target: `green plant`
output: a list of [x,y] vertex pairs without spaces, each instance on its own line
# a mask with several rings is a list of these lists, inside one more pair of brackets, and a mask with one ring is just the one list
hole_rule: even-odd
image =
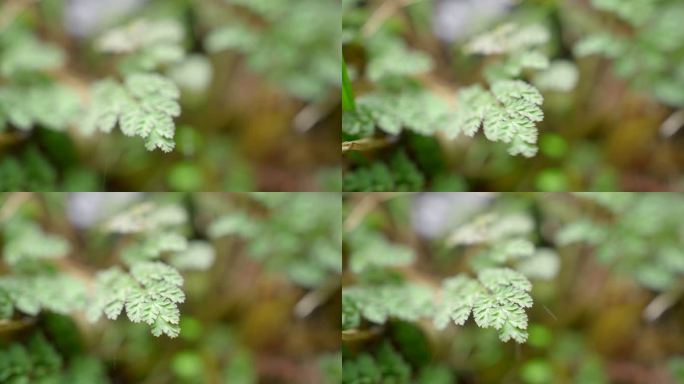
[[[420,81],[419,75],[427,74],[434,66],[428,55],[408,47],[393,29],[380,27],[371,30],[368,23],[363,31],[357,22],[360,11],[355,10],[355,2],[347,2],[346,10],[348,17],[344,32],[345,43],[349,46],[359,46],[367,51],[369,57],[364,76],[374,85],[374,91],[358,96],[354,104],[348,102],[343,121],[343,132],[352,138],[373,136],[377,128],[386,134],[396,135],[405,129],[424,135],[435,135],[438,131],[453,139],[462,133],[472,137],[481,126],[488,140],[508,143],[510,154],[530,157],[536,154],[537,129],[536,124],[544,118],[540,107],[544,99],[535,87],[519,79],[526,70],[546,70],[550,68],[550,61],[546,52],[542,48],[549,40],[549,33],[545,27],[537,24],[521,25],[513,23],[502,24],[491,32],[473,38],[463,49],[469,54],[490,55],[496,56],[498,60],[484,68],[484,73],[490,89],[477,85],[459,89],[456,105],[452,106],[451,97],[443,95],[440,89],[431,89]],[[349,99],[352,93],[344,87],[345,98]],[[546,85],[551,81],[539,81]],[[556,63],[553,72],[558,72]]]
[[[322,142],[332,146],[340,140],[325,127],[335,125],[335,90],[339,85],[339,6],[335,0],[298,2],[204,1],[129,1],[101,5],[60,0],[40,1],[6,0],[0,6],[0,120],[0,176],[0,190],[183,190],[259,190],[326,189],[336,186],[319,180],[319,176],[339,165],[333,151],[316,151],[314,156],[288,155],[318,148]],[[28,175],[38,168],[23,159],[26,151],[37,152],[52,171],[49,178],[32,181]],[[264,177],[254,174],[287,167],[282,178]]]
[[295,2],[269,1],[223,0],[230,8],[230,17],[220,23],[205,39],[205,43],[210,52],[218,52],[227,50],[243,54],[250,69],[265,76],[300,98],[313,101],[324,97],[329,93],[330,89],[339,85],[339,54],[337,48],[339,44],[339,5],[337,0],[303,0]]
[[[341,203],[339,194],[126,194],[0,193],[0,382],[107,383],[123,378],[136,383],[155,373],[147,365],[161,367],[178,382],[204,382],[221,381],[253,383],[263,380],[279,382],[340,382],[341,358],[337,350],[339,326],[333,322],[340,308],[332,298],[339,290],[341,232],[339,228]],[[290,349],[268,346],[268,355],[292,365],[297,376],[261,369],[256,362],[262,352],[249,339],[280,340],[286,331],[306,338],[306,349],[291,358]],[[209,233],[226,230],[231,217],[250,234],[207,241]],[[265,320],[266,324],[244,331],[240,326],[243,322],[258,323]],[[217,207],[222,206],[223,217],[216,221]],[[321,334],[314,334],[303,330],[317,327]],[[115,321],[96,323],[102,317]],[[207,302],[228,304],[205,306]]]
[[159,337],[163,332],[172,338],[178,335],[179,311],[176,305],[185,300],[181,287],[183,280],[176,268],[157,260],[164,254],[185,252],[188,248],[188,241],[172,228],[185,223],[186,215],[181,207],[148,205],[136,207],[130,212],[113,217],[107,228],[115,233],[136,234],[138,239],[122,251],[121,258],[127,267],[127,271],[115,266],[94,275],[94,290],[87,292],[85,282],[67,273],[60,273],[53,267],[56,262],[65,258],[69,251],[69,243],[63,238],[43,233],[39,226],[29,219],[17,215],[3,225],[3,235],[5,239],[3,254],[4,261],[12,270],[12,275],[0,277],[0,288],[8,299],[3,313],[11,318],[14,308],[23,313],[34,316],[44,310],[65,314],[87,309],[89,320],[96,321],[103,312],[109,319],[116,319],[125,307],[129,319],[134,322],[144,322],[152,326],[152,333]]
[[471,315],[478,326],[498,330],[501,341],[513,340],[523,344],[527,339],[527,316],[524,310],[532,306],[531,283],[525,275],[518,270],[537,276],[541,269],[552,269],[547,274],[553,275],[553,260],[556,256],[545,251],[537,251],[527,237],[532,228],[530,220],[523,216],[484,216],[457,228],[446,241],[447,246],[462,246],[478,250],[470,264],[476,278],[465,272],[446,278],[436,285],[424,284],[409,276],[404,276],[394,268],[411,266],[417,259],[413,250],[404,246],[392,244],[383,238],[381,234],[362,226],[346,234],[345,239],[349,247],[348,271],[356,276],[356,284],[343,288],[343,310],[342,319],[343,329],[349,332],[362,328],[362,319],[381,325],[392,319],[415,322],[425,318],[431,319],[436,329],[443,329],[450,323],[463,326]]
[[[682,196],[677,193],[605,193],[415,194],[351,194],[346,197],[342,307],[344,383],[423,383],[427,379],[423,372],[432,367],[445,382],[500,382],[508,380],[532,384],[554,381],[572,383],[605,383],[631,379],[624,367],[637,367],[653,381],[676,382],[681,374],[681,358],[678,343],[668,344],[681,323],[681,272]],[[510,338],[525,343],[499,343]],[[471,316],[479,327],[467,326]],[[624,346],[634,347],[634,352],[625,354]],[[537,249],[536,244],[555,247],[551,249]],[[441,328],[452,323],[466,326]],[[645,352],[655,342],[653,352]]]
[[592,247],[597,260],[612,267],[616,272],[633,276],[635,280],[647,287],[659,291],[677,290],[684,274],[684,256],[681,237],[682,225],[681,218],[684,213],[684,201],[681,195],[676,193],[649,194],[627,193],[617,194],[599,193],[578,193],[576,197],[581,207],[575,216],[560,229],[556,236],[556,241],[559,246],[568,246],[574,244],[586,244]]
[[102,363],[96,359],[86,356],[77,356],[67,361],[58,353],[42,334],[34,334],[26,344],[16,343],[4,346],[0,354],[0,382],[7,383],[30,383],[34,382],[45,383],[75,383],[79,384],[94,383],[108,383]]
[[615,22],[611,23],[601,23],[596,16],[593,24],[587,28],[585,35],[575,46],[575,53],[580,56],[597,55],[605,56],[613,61],[613,71],[621,77],[628,79],[635,88],[651,93],[660,102],[676,107],[684,107],[684,94],[681,90],[684,83],[684,73],[681,68],[684,61],[684,30],[680,22],[684,14],[684,6],[678,1],[667,0],[663,1],[643,0],[625,2],[610,0],[591,0],[592,6],[602,14],[611,15]]
[[180,114],[180,107],[177,100],[179,96],[179,90],[171,81],[158,75],[144,74],[134,74],[125,77],[125,87],[111,81],[103,81],[93,85],[93,97],[91,106],[85,118],[84,129],[90,132],[97,130],[110,133],[118,123],[122,132],[128,136],[139,136],[146,139],[146,149],[151,150],[158,148],[165,152],[170,152],[175,145],[173,141],[175,129],[173,118]]
[[[97,45],[100,51],[128,55],[119,65],[124,76],[125,87],[110,79],[94,83],[91,90],[85,89],[89,85],[82,85],[80,91],[90,93],[90,99],[84,116],[77,124],[87,133],[100,131],[109,133],[118,124],[124,134],[131,136],[136,135],[146,139],[146,147],[150,150],[159,148],[166,152],[173,150],[175,126],[172,119],[180,114],[179,90],[171,80],[148,72],[160,66],[178,61],[185,55],[180,43],[183,36],[182,26],[170,21],[151,22],[140,20],[120,29],[115,29],[102,36]],[[40,43],[26,26],[17,23],[11,25],[0,43],[1,75],[7,78],[7,84],[0,88],[0,128],[5,128],[7,121],[18,128],[26,130],[38,125],[57,130],[65,130],[83,110],[78,94],[68,86],[60,84],[58,76],[50,76],[48,70],[58,70],[66,60],[65,53],[55,45]]]
[[379,162],[375,162],[346,173],[343,178],[344,190],[351,192],[365,192],[376,191],[380,192],[384,191],[388,192],[397,191],[414,191],[423,189],[425,181],[425,177],[405,153],[399,152],[391,159],[389,164]]
[[[405,384],[412,383],[413,369],[407,361],[389,344],[385,342],[373,355],[365,353],[349,359],[345,361],[344,370],[341,383],[346,384],[357,384],[370,382],[375,383],[383,383],[390,382],[400,384]],[[422,384],[453,384],[455,381],[453,374],[443,367],[434,365],[423,368],[418,375],[418,382]]]
[[236,210],[215,219],[208,229],[209,237],[216,238],[227,236],[233,236],[245,239],[249,245],[248,254],[261,262],[269,269],[287,273],[293,281],[306,287],[317,287],[332,283],[341,271],[341,261],[338,254],[341,241],[341,232],[339,216],[341,209],[341,202],[338,194],[301,193],[294,195],[283,193],[264,193],[251,195],[256,203],[268,209],[268,216],[261,216],[248,212]]
[[0,132],[6,130],[10,125],[22,131],[28,131],[39,125],[55,130],[65,130],[69,124],[73,122],[80,108],[80,101],[76,92],[59,82],[50,72],[57,70],[63,66],[66,60],[65,52],[54,44],[46,43],[38,39],[27,26],[16,23],[3,27],[0,36],[0,99]]

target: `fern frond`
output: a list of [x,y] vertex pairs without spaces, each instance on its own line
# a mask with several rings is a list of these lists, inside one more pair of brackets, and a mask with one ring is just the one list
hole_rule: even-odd
[[425,184],[425,177],[419,168],[404,152],[398,152],[390,159],[389,163],[375,162],[368,166],[364,166],[348,171],[344,175],[343,182],[345,191],[356,192],[391,191],[422,191]]
[[393,77],[406,76],[411,76],[427,72],[431,70],[433,66],[432,59],[427,55],[419,51],[408,49],[402,41],[397,39],[383,39],[381,44],[371,44],[372,47],[377,47],[377,49],[371,49],[371,57],[366,69],[369,80],[376,82]]
[[[204,242],[190,242],[178,232],[178,227],[187,221],[187,213],[182,207],[175,205],[159,205],[152,203],[143,203],[112,217],[104,225],[104,229],[111,232],[129,235],[135,240],[122,250],[121,258],[128,266],[129,272],[115,266],[97,274],[96,286],[87,315],[90,321],[96,321],[104,313],[107,318],[116,319],[125,308],[127,316],[133,322],[144,322],[150,325],[153,336],[159,336],[163,333],[171,337],[176,337],[180,330],[179,325],[180,315],[178,304],[184,301],[185,295],[181,288],[183,280],[177,269],[158,260],[167,254],[173,264],[189,268],[200,264],[206,269],[213,261],[213,252]],[[199,256],[202,260],[194,260]]]
[[509,154],[533,157],[537,151],[537,123],[543,120],[543,112],[540,106],[544,99],[537,89],[523,81],[511,80],[503,80],[493,83],[490,92],[477,85],[465,88],[459,92],[459,107],[455,110],[449,107],[447,103],[434,94],[425,91],[407,92],[396,94],[368,94],[358,98],[356,115],[346,117],[353,120],[344,125],[348,133],[360,133],[369,129],[368,121],[372,119],[377,127],[389,134],[398,134],[403,129],[408,129],[423,135],[431,135],[438,131],[444,131],[448,137],[453,138],[462,133],[472,137],[481,126],[486,136],[490,141],[499,141],[509,144]]
[[205,44],[209,52],[216,52],[233,49],[243,51],[247,51],[256,44],[258,44],[258,36],[252,28],[239,21],[233,21],[232,23],[220,27],[212,31],[205,40]]
[[8,40],[5,47],[0,53],[0,75],[8,77],[12,77],[23,72],[38,72],[47,70],[57,68],[63,65],[65,61],[65,54],[60,48],[54,45],[41,42],[29,33],[24,33],[11,36]]
[[580,207],[580,217],[568,223],[556,233],[556,242],[560,245],[569,245],[575,243],[584,243],[591,246],[597,260],[602,263],[611,265],[618,272],[628,274],[645,287],[657,291],[669,291],[678,287],[684,277],[684,257],[682,239],[678,234],[681,227],[681,218],[684,213],[684,201],[678,193],[646,194],[627,193],[621,194],[593,193],[579,193],[575,195],[581,198],[585,204],[590,204],[594,209],[586,211]]
[[135,73],[125,77],[125,87],[111,80],[106,80],[96,83],[93,87],[93,93],[90,105],[82,124],[82,129],[88,133],[98,130],[109,133],[118,124],[122,132],[128,136],[138,136],[146,140],[145,146],[149,150],[160,149],[164,152],[170,152],[174,147],[175,124],[172,118],[180,116],[180,106],[178,102],[180,92],[177,86],[170,80],[160,75],[148,73]]
[[129,55],[121,64],[125,72],[144,71],[152,70],[162,65],[180,61],[185,55],[185,51],[182,45],[184,34],[183,26],[174,20],[151,20],[141,19],[134,21],[127,25],[110,30],[101,36],[96,42],[97,48],[103,52]]
[[339,255],[342,231],[340,218],[342,206],[339,196],[334,194],[305,194],[295,198],[290,194],[268,193],[251,195],[254,200],[269,212],[265,217],[251,214],[243,210],[236,210],[215,220],[208,228],[209,237],[236,236],[249,240],[247,251],[250,256],[262,262],[266,268],[284,272],[296,283],[305,287],[315,288],[327,283],[332,276],[338,276],[342,269],[342,261]]
[[67,314],[83,308],[86,302],[86,291],[84,285],[79,281],[69,276],[48,274],[28,275],[20,274],[0,277],[0,289],[5,291],[10,297],[15,308],[23,313],[34,316],[43,310],[48,310],[62,314]]
[[658,0],[633,0],[629,1],[611,0],[592,0],[591,2],[593,6],[600,10],[614,13],[626,21],[636,26],[642,25],[653,16],[657,8]]
[[625,54],[629,47],[627,43],[623,38],[607,33],[595,33],[584,38],[574,46],[574,53],[579,56],[587,56],[596,54],[600,54],[610,58],[615,58]]
[[451,321],[459,325],[463,325],[472,312],[474,321],[482,328],[493,328],[499,330],[499,338],[505,342],[512,339],[519,343],[524,343],[527,338],[527,316],[524,309],[532,306],[532,299],[528,292],[531,290],[531,283],[521,274],[513,270],[504,268],[486,269],[478,273],[478,281],[461,276],[446,280],[443,284],[441,303],[437,305],[438,309],[434,319],[436,327],[443,328]]
[[372,136],[375,130],[375,122],[372,113],[372,108],[363,105],[357,106],[355,104],[355,109],[346,111],[343,112],[342,121],[342,132],[349,135],[356,136],[367,137]]
[[411,264],[415,258],[415,252],[410,248],[401,246],[390,243],[382,237],[376,235],[363,232],[363,229],[359,229],[350,235],[349,241],[351,249],[350,262],[350,270],[356,274],[361,273],[368,269],[376,267],[393,267]]
[[557,244],[562,245],[566,245],[574,243],[583,242],[590,244],[599,244],[604,241],[607,235],[604,228],[588,220],[578,220],[563,227],[556,235],[555,239]]
[[472,54],[482,54],[487,55],[504,54],[523,51],[533,47],[545,44],[549,41],[550,35],[547,28],[540,25],[532,25],[522,26],[512,23],[507,23],[499,26],[495,29],[474,38],[465,47],[466,52]]
[[[406,321],[417,321],[431,313],[433,309],[433,295],[429,288],[413,284],[405,284],[401,285],[361,286],[346,288],[343,292],[343,305],[348,306],[343,310],[350,319],[361,316],[374,323],[383,324],[390,318],[395,318]],[[355,322],[347,320],[349,326]]]
[[44,336],[40,334],[36,334],[30,338],[27,346],[15,343],[6,348],[0,349],[0,382],[7,383],[50,382],[58,382],[60,371],[63,363],[62,358],[51,344],[48,343]]
[[64,86],[50,84],[24,87],[16,86],[0,87],[0,119],[4,119],[15,127],[22,130],[28,130],[36,126],[40,126],[55,130],[63,130],[73,121],[80,111],[80,101],[75,92]]
[[96,279],[96,296],[88,312],[88,316],[91,321],[96,321],[103,312],[109,319],[116,319],[125,308],[128,318],[133,322],[144,322],[152,326],[152,335],[159,336],[163,333],[171,337],[176,337],[180,331],[179,323],[180,315],[177,305],[185,301],[185,296],[180,287],[184,280],[174,268],[159,262],[140,262],[133,265],[129,274],[118,268],[113,268],[99,273]]
[[474,218],[473,220],[456,227],[447,240],[447,244],[452,245],[468,245],[484,243],[494,243],[503,240],[525,236],[531,232],[533,228],[533,221],[526,215],[511,214],[507,215],[483,214]]
[[535,246],[531,241],[521,238],[513,238],[501,241],[500,241],[492,245],[490,250],[486,253],[497,263],[504,263],[508,261],[524,258],[531,256],[535,253]]
[[396,94],[390,93],[370,93],[357,98],[358,109],[363,113],[372,118],[378,128],[391,135],[399,134],[402,129],[407,129],[423,135],[431,135],[441,128],[442,124],[448,121],[449,108],[445,101],[436,95],[426,91],[415,91]]
[[22,219],[17,218],[6,224],[3,229],[3,234],[5,238],[5,242],[3,250],[3,257],[6,263],[12,267],[18,266],[23,263],[28,263],[40,260],[60,258],[66,256],[70,249],[69,243],[61,237],[46,233],[35,223]]
[[242,212],[236,212],[234,214],[223,216],[212,222],[209,226],[207,230],[208,235],[213,238],[216,238],[224,236],[235,235],[246,237],[251,237],[257,235],[259,228],[258,223],[248,215]]
[[442,283],[441,304],[437,305],[437,311],[434,317],[434,324],[439,329],[444,329],[451,322],[461,326],[465,324],[471,313],[475,303],[485,291],[481,285],[475,280],[465,276],[461,275],[444,280]]
[[189,242],[186,248],[178,250],[170,256],[169,263],[180,270],[206,270],[210,268],[214,261],[215,257],[215,249],[207,242],[197,240]]
[[140,233],[154,231],[183,224],[187,221],[187,212],[181,207],[177,205],[167,205],[161,206],[151,203],[143,203],[133,207],[126,211],[116,215],[106,222],[105,227],[108,231],[125,234]]
[[561,92],[567,92],[574,89],[579,79],[579,71],[576,65],[570,61],[562,60],[556,60],[551,62],[548,68],[535,74],[532,81],[533,84],[540,89],[545,90]]
[[113,320],[117,319],[124,307],[129,292],[135,285],[134,280],[127,274],[120,269],[115,267],[98,273],[95,280],[95,286],[96,294],[95,299],[88,308],[86,314],[90,322],[96,322],[103,313],[109,319]]
[[205,40],[205,45],[210,52],[227,50],[243,55],[248,68],[281,87],[298,98],[306,100],[318,100],[340,84],[340,52],[339,48],[340,28],[340,6],[338,2],[327,0],[300,0],[295,2],[230,0],[226,2],[238,9],[227,22],[210,32]]
[[[411,382],[412,372],[412,367],[392,346],[389,342],[384,342],[377,352],[377,356],[372,356],[367,353],[361,354],[353,359],[347,359],[345,354],[344,364],[343,379],[342,383],[346,384],[359,383],[407,383]],[[420,383],[429,383],[429,381],[419,380]]]
[[543,97],[536,88],[522,81],[508,80],[494,82],[491,89],[491,94],[478,86],[469,87],[461,91],[459,97],[460,104],[459,109],[460,116],[456,120],[458,125],[455,130],[447,133],[452,137],[461,132],[470,135],[474,134],[481,126],[487,138],[492,141],[499,141],[509,144],[509,154],[514,155],[522,155],[526,157],[533,157],[537,151],[537,133],[536,123],[543,120],[543,112],[540,106],[543,101]]
[[493,328],[499,331],[499,338],[505,342],[512,339],[519,343],[524,343],[527,338],[527,316],[524,309],[531,307],[533,302],[529,293],[532,285],[523,274],[507,268],[490,268],[479,271],[477,280],[461,275],[443,281],[442,288],[436,295],[428,288],[412,283],[371,286],[357,286],[343,289],[343,329],[358,327],[361,318],[383,325],[390,317],[406,321],[417,321],[425,317],[431,317],[436,328],[443,329],[451,322],[463,326],[471,313],[477,325],[483,328]]

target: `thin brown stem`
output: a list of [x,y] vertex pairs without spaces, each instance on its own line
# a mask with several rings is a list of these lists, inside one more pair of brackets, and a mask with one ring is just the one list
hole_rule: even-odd
[[374,34],[384,23],[388,19],[402,8],[424,0],[386,0],[375,10],[361,30],[363,36],[368,37]]
[[366,151],[380,148],[385,147],[391,145],[390,139],[386,138],[365,138],[357,140],[342,142],[342,153],[350,151]]
[[4,31],[16,18],[19,14],[35,2],[37,0],[9,0],[3,4],[0,8],[0,32]]
[[0,223],[7,220],[14,215],[14,214],[24,202],[28,201],[34,195],[30,192],[15,192],[10,195],[0,209]]
[[361,199],[352,209],[344,222],[344,229],[346,232],[350,232],[360,224],[367,215],[375,209],[375,207],[387,200],[407,194],[408,193],[396,192],[390,193],[371,193],[363,195]]

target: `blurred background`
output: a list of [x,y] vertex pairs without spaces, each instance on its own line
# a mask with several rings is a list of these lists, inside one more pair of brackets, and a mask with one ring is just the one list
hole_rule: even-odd
[[[587,194],[543,193],[434,193],[411,194],[390,193],[355,194],[345,197],[345,221],[343,290],[364,284],[400,283],[405,282],[437,289],[443,279],[462,273],[471,274],[488,247],[449,244],[455,234],[473,233],[461,228],[487,230],[487,220],[496,225],[509,215],[526,218],[531,226],[530,239],[540,248],[545,248],[545,262],[531,270],[519,269],[532,281],[534,305],[529,311],[528,340],[525,344],[501,343],[495,330],[478,328],[471,317],[463,327],[451,324],[444,330],[437,330],[429,318],[418,321],[405,321],[394,318],[381,325],[364,320],[358,329],[343,332],[344,383],[361,383],[363,378],[383,377],[379,382],[437,384],[470,383],[644,383],[672,384],[684,382],[684,306],[682,302],[684,223],[680,216],[684,208],[684,196],[680,194],[624,193]],[[360,273],[351,272],[354,231],[374,236],[389,243],[383,258],[377,258],[377,268]],[[417,255],[412,264],[391,267],[393,247],[406,247]],[[515,269],[515,259],[508,266]]]
[[[0,351],[7,351],[13,343],[30,344],[35,335],[43,336],[64,360],[56,366],[82,373],[73,377],[99,377],[98,381],[49,381],[68,383],[228,383],[233,384],[280,383],[339,383],[341,371],[340,346],[340,300],[339,296],[341,198],[335,193],[203,194],[88,193],[0,194],[0,223],[8,219],[9,212],[34,220],[48,233],[61,236],[69,241],[72,249],[67,258],[56,264],[57,271],[82,278],[113,265],[120,265],[121,250],[131,243],[131,237],[102,233],[103,224],[111,215],[140,203],[179,205],[188,211],[188,221],[181,230],[190,241],[207,241],[213,250],[213,258],[186,259],[189,269],[183,272],[186,300],[181,306],[180,335],[176,338],[151,336],[148,325],[131,323],[124,315],[115,321],[104,319],[95,324],[87,323],[82,313],[65,316],[45,311],[35,317],[17,313],[12,321],[0,320]],[[9,368],[0,363],[2,375],[22,374],[19,367]],[[47,379],[57,372],[47,367],[34,380]],[[5,263],[0,263],[0,276],[9,273]],[[245,235],[255,230],[261,240]],[[8,242],[6,231],[0,244]],[[52,362],[37,366],[54,367]]]
[[[86,135],[74,126],[58,131],[41,124],[28,131],[0,125],[0,190],[113,190],[134,191],[157,190],[193,191],[306,190],[339,190],[339,42],[339,0],[314,1],[172,0],[44,0],[3,0],[0,5],[0,63],[20,37],[29,34],[62,52],[65,58],[63,67],[44,74],[41,81],[62,85],[86,99],[90,84],[106,77],[117,78],[117,67],[128,64],[118,55],[98,51],[96,42],[107,30],[141,20],[170,22],[182,31],[181,45],[186,54],[161,67],[161,71],[181,87],[181,116],[176,119],[175,150],[168,154],[146,151],[140,138],[125,137],[117,128],[110,134]],[[56,100],[45,108],[58,113]],[[175,51],[162,51],[159,55],[176,55]],[[0,78],[0,90],[6,81]]]
[[[539,153],[532,159],[507,154],[505,144],[488,142],[480,132],[472,139],[462,135],[453,141],[441,135],[424,136],[405,130],[399,135],[375,136],[382,144],[363,150],[346,152],[344,157],[345,191],[393,190],[476,191],[623,191],[681,190],[684,146],[682,74],[684,49],[679,38],[684,30],[681,25],[668,19],[683,12],[681,1],[644,2],[635,8],[630,2],[604,2],[585,0],[439,0],[398,2],[391,6],[385,1],[351,1],[346,1],[343,19],[344,57],[350,70],[357,98],[380,87],[368,80],[366,70],[375,45],[380,45],[381,38],[398,38],[410,48],[427,54],[433,63],[432,70],[403,82],[385,83],[386,88],[401,87],[433,90],[440,95],[454,95],[465,86],[484,82],[483,69],[497,58],[466,55],[462,45],[475,35],[503,23],[538,23],[548,28],[552,37],[545,50],[552,58],[574,62],[578,71],[577,85],[568,92],[544,91],[544,120],[539,126]],[[611,57],[578,55],[575,45],[586,37],[605,34],[628,40],[626,53],[612,54],[610,45],[598,50]],[[365,41],[353,40],[359,30]],[[523,79],[533,80],[531,74],[522,74]],[[621,12],[608,12],[612,8],[622,8]],[[344,140],[359,139],[349,134]]]

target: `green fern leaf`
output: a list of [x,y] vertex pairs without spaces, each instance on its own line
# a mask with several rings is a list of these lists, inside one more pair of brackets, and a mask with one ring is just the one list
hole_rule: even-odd
[[439,329],[444,329],[452,321],[458,325],[464,325],[469,317],[475,303],[484,292],[484,290],[478,282],[465,276],[458,276],[444,280],[442,284],[442,293],[441,304],[437,306],[437,312],[434,318],[434,324]]
[[124,308],[129,319],[133,322],[144,322],[152,326],[152,332],[156,337],[163,333],[171,337],[176,337],[179,332],[179,326],[180,314],[177,305],[185,300],[185,296],[180,287],[184,281],[176,269],[159,262],[140,262],[132,265],[130,275],[117,268],[113,268],[98,274],[97,279],[96,297],[88,314],[89,320],[96,321],[103,311],[109,319],[116,319]]
[[160,75],[145,73],[137,73],[126,76],[124,87],[108,79],[94,85],[93,98],[82,127],[85,132],[92,132],[96,130],[107,132],[111,131],[118,121],[123,133],[128,136],[139,136],[146,139],[145,147],[149,150],[160,149],[164,152],[170,152],[175,146],[174,141],[175,125],[172,119],[180,115],[180,106],[177,99],[181,96],[179,89],[172,81]]
[[463,325],[472,312],[473,318],[478,326],[485,328],[493,328],[499,331],[499,338],[505,342],[512,339],[520,343],[526,342],[527,316],[524,309],[532,306],[533,302],[529,293],[532,284],[521,274],[513,270],[505,268],[488,268],[479,272],[477,281],[461,275],[444,281],[442,286],[441,301],[437,306],[434,322],[437,328],[444,328],[451,321],[458,325]]
[[532,81],[535,86],[543,90],[546,90],[562,92],[567,92],[575,88],[579,78],[579,70],[575,64],[569,61],[563,60],[554,60],[547,69],[535,74]]
[[411,76],[430,71],[433,65],[430,56],[418,51],[408,49],[402,41],[393,39],[391,40],[382,39],[381,43],[377,44],[371,43],[371,47],[377,47],[377,49],[371,49],[372,54],[366,69],[370,80],[376,82],[389,78],[401,76]]
[[614,13],[623,19],[637,26],[642,25],[654,15],[658,1],[650,0],[632,0],[627,2],[619,0],[591,0],[592,5],[598,9]]
[[413,250],[407,247],[392,244],[381,237],[373,234],[364,233],[359,230],[350,235],[350,244],[351,248],[350,263],[350,269],[355,273],[361,273],[366,270],[376,267],[380,267],[401,266],[411,264],[415,258],[415,254]]
[[511,269],[505,268],[492,268],[490,269],[486,269],[478,273],[478,279],[484,286],[490,290],[495,290],[503,286],[510,286],[518,290],[528,292],[532,289],[532,286],[528,279],[523,275]]
[[[188,243],[186,248],[181,250],[177,250],[171,257],[169,261],[173,266],[181,270],[208,270],[213,263],[215,258],[215,250],[210,243],[202,241],[193,241]],[[339,255],[335,254],[336,258]]]
[[[344,290],[343,295],[347,295],[348,312],[354,307],[361,316],[374,323],[383,324],[391,317],[407,321],[416,321],[430,313],[433,308],[433,296],[430,290],[422,286],[407,284],[403,285],[391,285],[372,287],[354,287]],[[352,318],[357,315],[348,313]]]
[[537,151],[537,129],[535,123],[543,120],[543,113],[540,107],[543,101],[543,97],[535,87],[521,81],[505,80],[495,82],[492,86],[491,93],[492,97],[479,86],[470,87],[461,91],[459,98],[460,102],[459,109],[460,116],[456,118],[460,127],[449,133],[450,137],[463,131],[467,135],[473,135],[481,125],[486,137],[492,141],[500,141],[510,144],[508,152],[512,155],[522,155],[526,157],[533,157]]
[[576,44],[574,48],[575,55],[581,56],[587,56],[596,54],[600,54],[610,58],[615,58],[625,54],[628,48],[628,43],[621,38],[607,33],[597,33],[586,37]]
[[0,74],[4,76],[11,77],[23,72],[35,72],[47,70],[62,66],[65,60],[64,52],[58,47],[54,45],[41,42],[26,32],[25,34],[16,35],[8,42],[9,46],[4,50],[0,56]]
[[3,256],[6,262],[11,266],[16,266],[21,263],[33,262],[39,260],[60,258],[65,256],[69,252],[70,248],[69,243],[61,237],[43,232],[35,223],[19,219],[14,219],[10,223],[6,224],[3,233],[6,239],[3,251]]
[[86,300],[86,291],[82,283],[68,276],[56,275],[18,275],[0,277],[0,286],[10,297],[16,309],[24,313],[35,316],[43,309],[62,314],[68,314],[84,307]]
[[258,33],[248,26],[238,21],[233,21],[231,24],[223,26],[212,31],[205,40],[205,44],[209,52],[217,52],[225,50],[234,49],[242,51],[249,50],[258,43]]
[[182,25],[174,20],[149,20],[142,19],[134,21],[127,25],[108,31],[97,40],[96,45],[99,51],[118,54],[126,54],[127,56],[121,63],[121,67],[125,73],[152,70],[162,65],[178,62],[185,56],[185,51],[182,45],[184,34]]
[[114,267],[97,274],[95,282],[95,290],[97,294],[95,301],[89,307],[86,314],[90,322],[96,322],[103,312],[108,319],[114,320],[117,319],[124,307],[130,290],[135,286],[135,280],[119,268]]
[[471,54],[475,53],[489,55],[502,54],[523,51],[533,47],[545,44],[549,41],[550,35],[547,29],[540,25],[534,25],[522,26],[512,23],[506,23],[489,32],[476,37],[467,44],[465,50]]
[[175,205],[159,205],[151,203],[142,203],[131,208],[113,217],[105,223],[106,230],[116,233],[129,234],[150,232],[176,226],[183,224],[187,221],[187,213],[181,206]]

